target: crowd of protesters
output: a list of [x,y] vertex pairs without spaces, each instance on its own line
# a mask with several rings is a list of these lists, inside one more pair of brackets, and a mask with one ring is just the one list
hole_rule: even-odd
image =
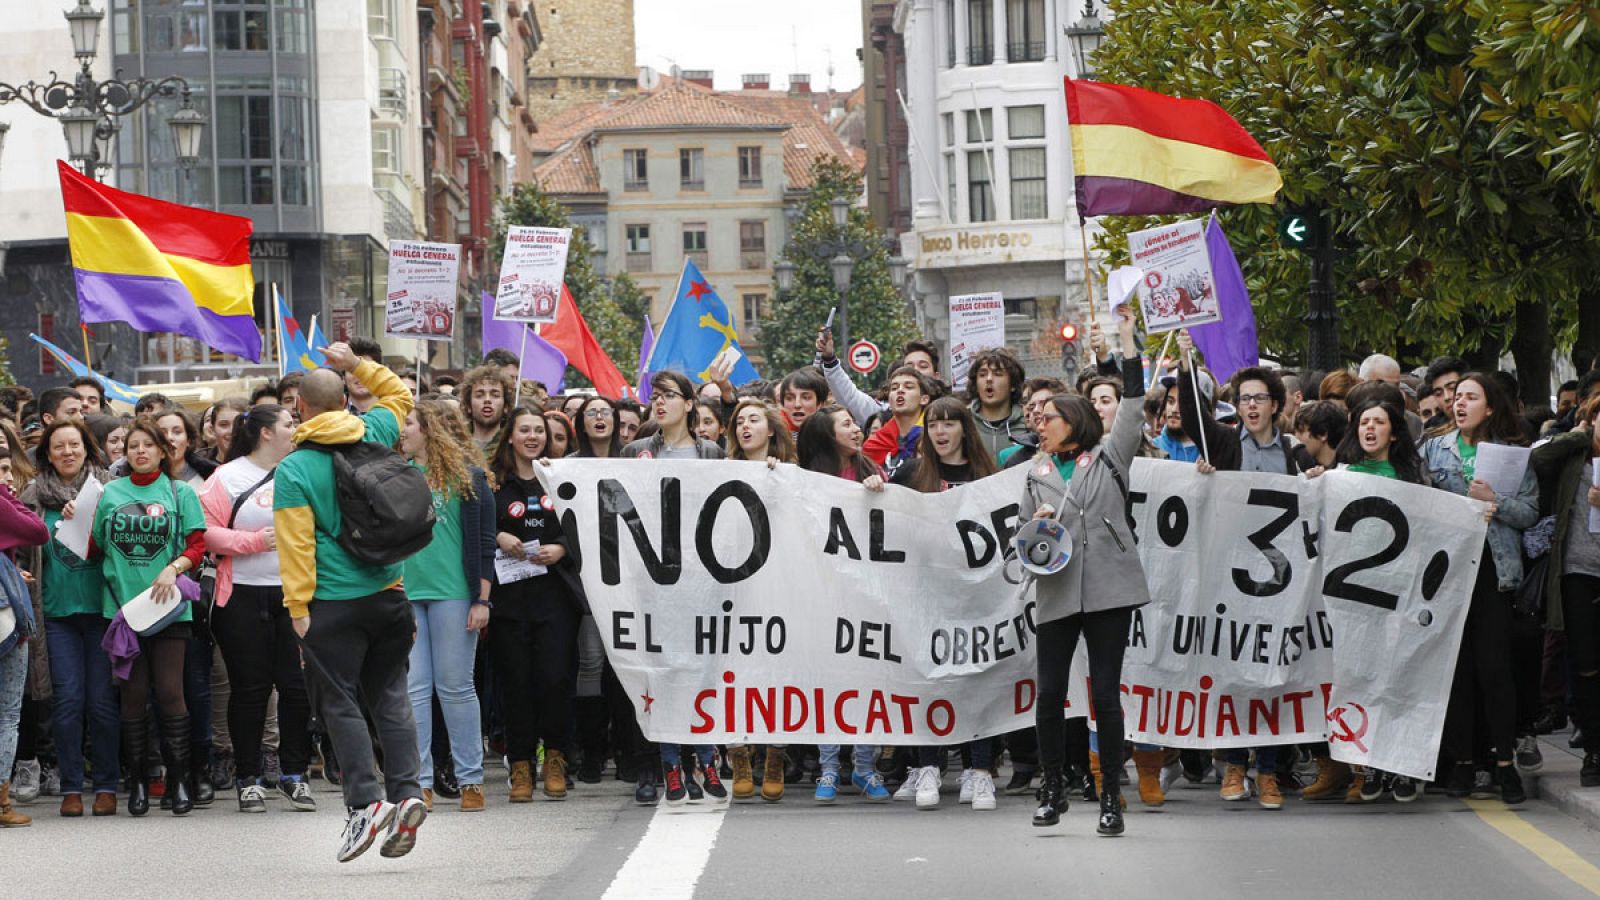
[[[827,330],[818,333],[815,363],[776,380],[734,386],[719,368],[698,382],[674,370],[651,375],[647,404],[517,381],[518,359],[498,350],[460,378],[389,372],[371,340],[330,347],[339,374],[295,375],[195,414],[159,394],[144,394],[131,416],[115,413],[92,377],[40,393],[0,388],[0,801],[0,827],[29,824],[17,807],[54,795],[64,818],[236,804],[239,813],[316,809],[311,779],[342,785],[352,824],[339,858],[353,858],[386,827],[385,856],[406,852],[425,813],[447,799],[465,813],[485,808],[486,769],[503,768],[512,803],[563,799],[609,776],[632,784],[638,804],[785,798],[797,787],[822,804],[846,795],[936,809],[949,768],[960,804],[993,811],[1004,797],[1034,796],[1034,825],[1055,825],[1070,796],[1098,804],[1100,834],[1122,833],[1125,783],[1144,806],[1159,806],[1176,783],[1215,785],[1221,802],[1412,802],[1425,791],[1524,802],[1521,775],[1543,766],[1537,736],[1571,727],[1584,787],[1600,787],[1600,542],[1588,521],[1600,502],[1600,371],[1561,386],[1552,408],[1524,408],[1514,376],[1445,356],[1412,373],[1381,354],[1331,374],[1253,365],[1216,380],[1180,333],[1174,359],[1145,361],[1127,319],[1090,334],[1091,363],[1075,383],[1029,375],[1006,349],[982,350],[971,359],[964,391],[951,390],[933,344],[907,343],[875,393],[862,390],[840,363]],[[1040,575],[1037,728],[949,747],[659,745],[646,740],[600,640],[569,541],[537,476],[540,461],[562,458],[737,460],[796,466],[858,483],[865,490],[947,491],[1016,465],[1030,467],[1022,515],[1049,518],[1067,501],[1098,510],[1120,549],[1073,557],[1074,576]],[[1458,493],[1484,502],[1489,526],[1446,714],[1437,786],[1332,760],[1326,744],[1212,751],[1124,745],[1116,691],[1131,610],[1150,598],[1121,512],[1133,458],[1173,459],[1199,468],[1316,478],[1335,467]],[[424,474],[434,507],[432,542],[401,565],[336,574],[326,458],[300,445],[365,441],[391,446]],[[1533,447],[1528,473],[1515,493],[1497,493],[1474,473],[1483,442]],[[1096,731],[1060,715],[1070,660],[1080,637],[1086,643],[1099,714]],[[146,597],[183,611],[152,634],[132,633],[123,612]],[[93,516],[86,556],[58,541],[55,529],[79,516]],[[388,654],[380,672],[341,659],[358,636],[368,660]],[[495,553],[531,566],[516,581],[496,577]],[[73,508],[88,478],[105,485],[94,511]],[[386,792],[372,782],[373,736],[383,745]],[[363,763],[349,776],[339,760],[354,751]],[[1089,450],[1108,464],[1076,468]]]

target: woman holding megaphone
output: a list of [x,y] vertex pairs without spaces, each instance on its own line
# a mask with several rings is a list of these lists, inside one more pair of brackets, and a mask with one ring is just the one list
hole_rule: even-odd
[[[1123,391],[1109,435],[1091,402],[1078,395],[1057,394],[1039,415],[1040,456],[1031,464],[1019,515],[1039,521],[1023,529],[1018,539],[1032,542],[1022,552],[1025,568],[1033,574],[1036,590],[1038,693],[1035,711],[1043,779],[1033,825],[1054,826],[1068,805],[1065,793],[1065,705],[1072,658],[1081,635],[1087,646],[1102,770],[1111,774],[1121,770],[1124,740],[1120,693],[1123,656],[1133,609],[1150,601],[1131,528],[1126,500],[1130,469],[1142,439],[1143,372],[1129,308],[1119,308]],[[1124,831],[1120,786],[1114,774],[1107,775],[1100,798],[1099,835],[1119,835]]]

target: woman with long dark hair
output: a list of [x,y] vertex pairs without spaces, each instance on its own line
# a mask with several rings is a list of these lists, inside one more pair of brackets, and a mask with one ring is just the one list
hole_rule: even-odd
[[1063,710],[1073,654],[1081,636],[1087,647],[1103,777],[1097,832],[1115,836],[1125,831],[1119,781],[1124,743],[1120,693],[1122,662],[1133,609],[1149,602],[1148,588],[1127,520],[1126,487],[1142,436],[1144,383],[1140,354],[1135,343],[1131,313],[1123,306],[1119,323],[1122,356],[1123,394],[1109,435],[1091,401],[1076,395],[1056,395],[1039,415],[1040,457],[1031,463],[1018,517],[1057,520],[1067,528],[1074,550],[1065,566],[1055,573],[1036,576],[1038,696],[1034,708],[1043,775],[1034,825],[1054,826],[1067,806],[1064,775],[1066,736]]
[[[296,811],[315,811],[316,805],[305,777],[310,760],[309,703],[300,663],[299,647],[283,598],[273,510],[275,469],[294,448],[295,423],[290,412],[277,404],[265,404],[249,408],[232,422],[230,446],[221,450],[225,461],[207,482],[200,498],[207,524],[206,542],[217,562],[210,625],[227,672],[230,692],[225,715],[235,750],[235,787],[240,813],[265,813],[268,790],[278,789]],[[281,774],[277,784],[263,784],[261,747],[270,697],[275,687],[278,694],[278,719]]]
[[587,398],[577,407],[576,416],[578,427],[576,442],[576,455],[581,457],[598,458],[614,458],[619,457],[623,446],[619,433],[619,417],[617,407],[607,398],[596,395]]
[[1455,764],[1446,787],[1451,796],[1464,797],[1474,790],[1474,729],[1480,709],[1496,763],[1494,781],[1503,801],[1510,804],[1525,802],[1526,793],[1514,763],[1517,704],[1511,660],[1512,596],[1523,576],[1521,534],[1538,519],[1538,484],[1531,466],[1515,493],[1500,493],[1476,476],[1477,450],[1484,444],[1524,445],[1526,441],[1513,402],[1497,379],[1481,373],[1470,373],[1460,378],[1451,410],[1454,428],[1425,442],[1423,456],[1431,485],[1482,502],[1488,525],[1486,549],[1471,596],[1445,721],[1443,748]]
[[[924,426],[913,458],[896,470],[890,481],[923,493],[936,493],[977,480],[997,471],[973,412],[957,398],[948,396],[934,400],[924,412]],[[997,804],[994,776],[993,741],[987,738],[967,742],[965,749],[971,765],[961,771],[959,781],[959,803],[970,803],[974,810],[994,810]],[[927,745],[918,748],[918,767],[911,769],[895,795],[896,799],[915,799],[917,809],[930,809],[938,807],[942,777],[938,765],[942,747]]]
[[579,624],[587,607],[568,551],[566,535],[535,471],[536,462],[547,455],[547,414],[521,405],[513,410],[492,453],[491,465],[497,488],[494,495],[495,539],[500,554],[545,568],[543,572],[520,580],[497,583],[492,590],[495,626],[488,631],[487,643],[500,690],[501,706],[505,719],[512,803],[532,801],[538,744],[545,744],[542,793],[552,801],[567,797],[567,767],[576,739],[574,724],[574,680]]
[[[885,481],[877,466],[862,454],[863,433],[852,415],[840,405],[829,405],[811,413],[801,426],[797,439],[798,462],[801,467],[812,471],[857,482],[870,491],[884,491]],[[879,747],[859,742],[853,748],[851,780],[870,802],[883,802],[891,798],[874,766]],[[840,745],[819,745],[820,770],[813,798],[819,803],[832,803],[837,798]]]
[[[99,553],[110,596],[103,612],[108,619],[148,588],[156,604],[183,603],[176,578],[197,568],[204,553],[204,515],[197,495],[187,482],[174,476],[177,455],[164,430],[150,417],[140,417],[130,426],[126,447],[130,475],[108,483],[94,513],[92,553]],[[139,654],[133,661],[121,693],[121,734],[124,760],[133,778],[127,807],[133,816],[146,815],[149,807],[146,758],[151,742],[146,723],[146,708],[153,692],[160,711],[161,742],[166,754],[166,791],[174,815],[186,815],[193,809],[196,772],[191,769],[191,721],[185,693],[185,659],[194,634],[192,609],[185,608],[173,623],[155,635],[138,637]],[[73,517],[70,503],[62,517]]]
[[98,564],[81,558],[53,537],[64,506],[73,501],[89,477],[109,482],[109,475],[94,462],[99,456],[85,424],[62,418],[45,427],[38,450],[39,472],[19,499],[40,515],[52,536],[40,555],[44,622],[53,697],[52,726],[62,787],[61,816],[83,816],[82,788],[85,772],[83,748],[85,726],[89,731],[94,781],[93,816],[114,815],[117,809],[119,724],[116,692],[112,682],[110,659],[101,645],[107,626],[103,613],[105,583]]

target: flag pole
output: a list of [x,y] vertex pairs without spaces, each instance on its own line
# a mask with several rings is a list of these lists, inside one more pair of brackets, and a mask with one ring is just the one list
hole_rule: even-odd
[[86,368],[92,371],[94,369],[89,338],[89,331],[84,323],[80,321],[80,332],[83,344],[85,356],[84,361]]
[[1147,392],[1153,389],[1153,385],[1160,376],[1161,366],[1160,364],[1170,349],[1173,338],[1174,331],[1168,331],[1166,337],[1159,355],[1152,360],[1151,370],[1152,368],[1151,377],[1146,388]]
[[515,383],[514,399],[511,408],[515,409],[520,403],[520,393],[523,380],[521,377],[523,369],[523,361],[525,357],[528,337],[530,329],[528,323],[523,323],[524,327],[522,333],[520,349],[518,356],[518,371]]
[[1097,315],[1094,301],[1093,278],[1090,266],[1090,259],[1086,228],[1086,218],[1080,214],[1079,221],[1080,240],[1082,247],[1082,258],[1090,319],[1091,323],[1097,323]]
[[277,358],[278,378],[280,382],[285,374],[284,351],[282,339],[283,330],[281,318],[282,308],[276,283],[272,281],[271,286],[273,315],[269,320],[269,333],[273,338],[272,348]]
[[420,399],[422,391],[423,367],[423,363],[426,353],[426,348],[427,342],[423,339],[419,338],[415,368],[415,375],[416,391],[415,396]]
[[[1196,368],[1192,351],[1185,353],[1195,393],[1195,403],[1198,410],[1201,403],[1205,402],[1198,380],[1198,372]],[[1209,463],[1209,451],[1205,425],[1205,417],[1199,417],[1200,424],[1199,435],[1203,457]]]

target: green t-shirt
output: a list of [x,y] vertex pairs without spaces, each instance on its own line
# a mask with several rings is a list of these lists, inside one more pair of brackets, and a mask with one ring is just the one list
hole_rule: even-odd
[[404,562],[404,584],[407,597],[413,601],[474,599],[477,595],[469,591],[463,567],[462,503],[460,497],[452,497],[433,491],[433,504],[436,517],[432,542]]
[[[130,478],[117,479],[107,485],[96,510],[93,535],[102,556],[101,569],[110,589],[101,612],[108,618],[113,617],[118,609],[151,585],[162,568],[181,554],[189,532],[205,529],[202,509],[195,491],[184,482],[175,485],[178,502],[175,519],[173,510],[174,484],[164,473],[149,485],[139,486]],[[192,621],[192,612],[187,607],[178,621]]]
[[999,453],[997,459],[998,466],[1003,469],[1006,465],[1022,448],[1020,445],[1015,445],[1002,449]]
[[82,559],[54,538],[55,530],[62,518],[61,511],[45,508],[42,518],[52,537],[42,550],[43,569],[42,584],[44,614],[46,618],[63,618],[78,614],[102,615],[106,602],[106,585],[99,562]]
[[[399,563],[387,566],[370,565],[356,561],[338,543],[337,536],[342,526],[331,459],[325,451],[299,447],[281,462],[275,474],[274,510],[311,507],[315,521],[316,586],[314,600],[356,600],[376,593],[401,580],[403,566]],[[393,446],[399,435],[399,425],[392,411],[381,405],[361,416],[365,423],[365,440]]]
[[1389,460],[1379,460],[1365,459],[1358,462],[1347,465],[1346,470],[1354,472],[1379,476],[1391,479],[1398,479],[1397,471]]
[[1474,480],[1475,472],[1475,464],[1477,448],[1475,444],[1469,444],[1462,435],[1458,433],[1457,442],[1458,451],[1462,461],[1462,470],[1464,479],[1469,485]]
[[1072,454],[1053,454],[1052,459],[1057,471],[1063,482],[1070,484],[1075,471],[1077,456]]

